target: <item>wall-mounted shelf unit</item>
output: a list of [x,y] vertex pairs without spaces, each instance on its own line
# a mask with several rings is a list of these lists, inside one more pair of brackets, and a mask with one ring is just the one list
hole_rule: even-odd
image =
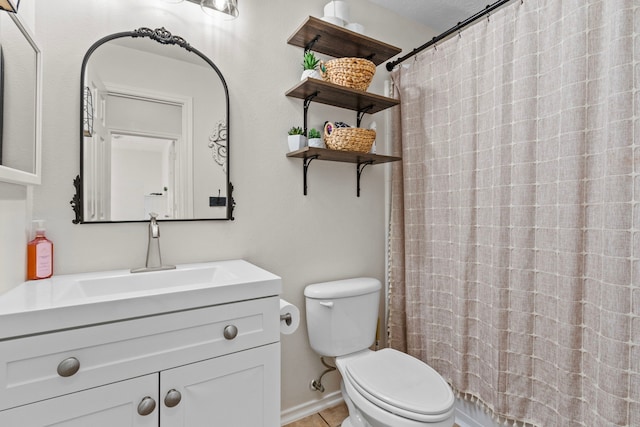
[[[400,53],[401,49],[314,17],[309,16],[288,40],[288,44],[334,57],[356,57],[369,59],[377,66]],[[307,124],[308,110],[312,101],[341,108],[349,109],[357,112],[357,124],[359,128],[364,114],[374,114],[399,104],[398,100],[334,84],[317,79],[307,78],[296,85],[286,92],[286,96],[304,100],[304,133],[307,134]],[[307,195],[307,174],[309,165],[314,159],[352,163],[356,164],[357,180],[357,196],[360,197],[360,178],[362,172],[367,165],[398,161],[402,158],[373,154],[332,150],[310,147],[288,153],[287,157],[303,159],[304,195]]]
[[309,164],[314,160],[321,160],[356,164],[357,180],[357,196],[360,197],[360,179],[362,171],[366,166],[391,162],[400,161],[400,157],[381,155],[370,153],[364,153],[345,151],[334,150],[311,147],[305,147],[305,148],[288,153],[287,157],[303,159],[303,175],[304,195],[307,195],[307,175]]

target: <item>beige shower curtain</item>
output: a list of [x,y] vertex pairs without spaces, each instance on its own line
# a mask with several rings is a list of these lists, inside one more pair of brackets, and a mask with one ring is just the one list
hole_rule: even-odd
[[523,0],[508,5],[392,72],[401,103],[396,115],[394,152],[404,158],[394,166],[391,237],[390,345],[422,359],[439,371],[461,395],[482,402],[495,416],[538,426],[640,426],[640,61],[640,0]]

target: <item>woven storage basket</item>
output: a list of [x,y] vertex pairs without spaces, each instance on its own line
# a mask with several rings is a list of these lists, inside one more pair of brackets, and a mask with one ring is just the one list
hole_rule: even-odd
[[327,148],[334,150],[361,152],[366,153],[370,151],[376,136],[376,130],[350,127],[344,128],[335,128],[330,132],[328,131],[327,126],[325,126],[324,141]]
[[372,80],[376,70],[375,64],[367,59],[349,57],[334,59],[322,64],[325,70],[322,74],[322,78],[326,81],[339,85],[359,90],[366,91]]

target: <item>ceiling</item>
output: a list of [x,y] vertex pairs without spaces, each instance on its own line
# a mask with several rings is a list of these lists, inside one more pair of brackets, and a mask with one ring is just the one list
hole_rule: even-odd
[[443,32],[485,8],[489,4],[493,3],[493,0],[368,0],[374,3],[391,10],[404,17],[417,21],[439,33]]

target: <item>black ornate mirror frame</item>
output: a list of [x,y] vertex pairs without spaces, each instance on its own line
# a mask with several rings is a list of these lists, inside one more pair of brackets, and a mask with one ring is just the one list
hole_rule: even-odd
[[233,213],[235,202],[233,195],[233,186],[230,180],[229,142],[230,120],[229,97],[227,84],[222,74],[218,68],[210,59],[188,43],[184,38],[173,35],[164,28],[153,29],[142,27],[137,30],[117,33],[106,36],[94,43],[88,50],[84,57],[82,64],[80,84],[80,173],[74,179],[75,194],[70,203],[75,214],[74,224],[86,223],[146,222],[146,220],[108,221],[97,221],[85,222],[83,218],[83,181],[81,176],[84,170],[84,152],[83,145],[85,118],[83,108],[84,102],[84,90],[85,72],[88,60],[94,51],[103,44],[114,39],[129,37],[134,38],[147,37],[161,44],[176,45],[196,54],[212,67],[220,78],[225,94],[226,112],[227,168],[226,181],[228,204],[227,202],[226,218],[173,219],[169,221],[230,220],[234,220]]

